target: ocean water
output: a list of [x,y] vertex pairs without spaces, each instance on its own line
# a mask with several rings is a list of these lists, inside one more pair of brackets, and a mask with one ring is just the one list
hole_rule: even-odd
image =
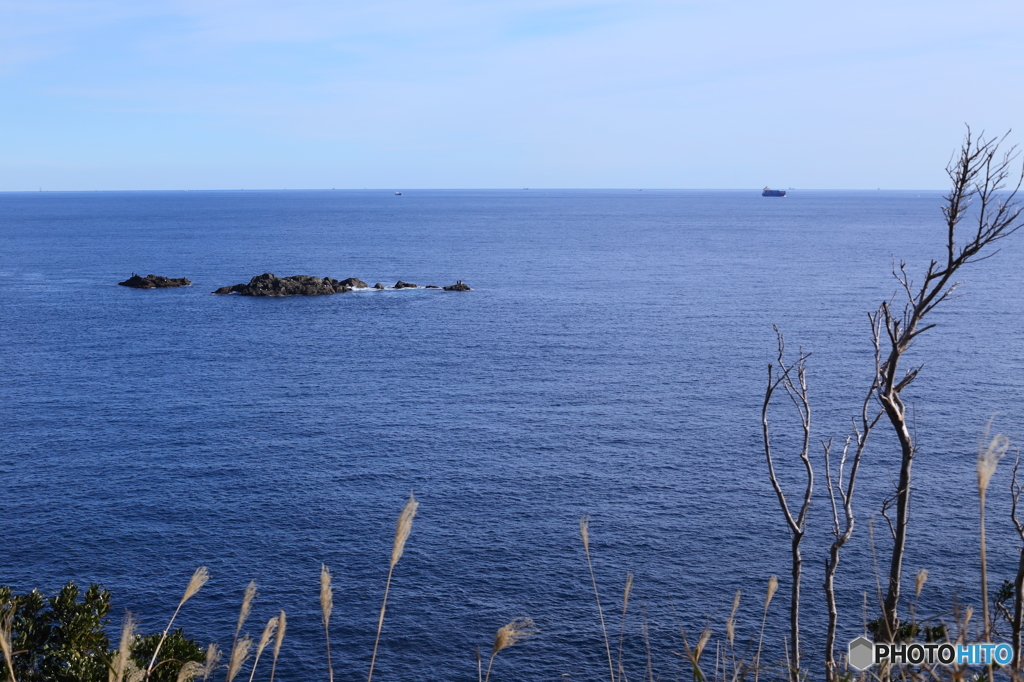
[[[381,680],[473,680],[475,645],[488,651],[496,629],[516,616],[532,616],[541,633],[498,655],[493,679],[599,680],[607,666],[578,526],[579,515],[589,515],[594,567],[613,633],[626,572],[637,576],[624,638],[628,671],[641,676],[645,661],[642,620],[648,621],[655,674],[675,678],[682,628],[693,638],[707,623],[721,636],[735,590],[743,590],[737,638],[756,636],[766,579],[779,574],[783,585],[770,610],[766,657],[781,659],[788,588],[788,535],[765,472],[759,422],[767,365],[775,357],[774,323],[785,333],[789,350],[808,349],[815,438],[843,437],[871,379],[872,355],[866,314],[895,293],[894,257],[919,277],[929,258],[944,255],[939,192],[793,192],[781,201],[742,191],[513,191],[355,191],[74,193],[0,193],[0,584],[51,592],[68,580],[99,583],[114,592],[113,629],[125,608],[140,615],[145,631],[162,629],[196,565],[208,565],[213,579],[178,616],[189,636],[229,646],[243,588],[254,578],[260,591],[248,629],[257,638],[265,620],[284,608],[289,624],[278,679],[327,679],[318,597],[319,564],[331,567],[335,588],[331,635],[336,680],[366,677],[397,516],[411,489],[421,504],[407,548],[395,571],[375,677]],[[919,615],[978,600],[974,457],[978,434],[997,412],[996,429],[1024,440],[1024,236],[1014,235],[995,257],[968,268],[958,297],[940,307],[907,361],[925,366],[908,395],[919,445],[906,575],[929,568]],[[873,435],[857,495],[858,525],[839,572],[842,641],[861,633],[863,593],[875,590],[867,523],[872,514],[880,563],[888,558],[887,531],[877,512],[897,470],[894,438],[882,427]],[[209,294],[264,272],[446,285],[463,278],[475,290],[463,293],[416,289],[275,300]],[[818,477],[805,548],[803,624],[809,666],[820,660],[825,611],[820,587],[829,520],[819,449],[814,451]],[[1013,577],[1020,543],[1008,520],[1009,465],[1003,464],[989,492],[990,583]],[[792,417],[780,401],[775,417],[779,463],[794,498],[799,493]],[[140,291],[115,285],[133,272],[191,278],[190,288]]]

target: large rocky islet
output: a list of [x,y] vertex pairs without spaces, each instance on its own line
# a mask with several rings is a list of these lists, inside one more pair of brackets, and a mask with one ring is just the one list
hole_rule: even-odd
[[[355,277],[339,280],[329,277],[318,277],[306,275],[299,275],[280,277],[268,272],[251,278],[250,282],[221,287],[211,293],[222,295],[235,293],[245,296],[263,296],[276,297],[326,295],[350,292],[354,290],[371,288],[365,281]],[[142,289],[163,288],[189,286],[193,283],[186,278],[170,278],[151,274],[144,277],[133,273],[129,279],[118,283],[123,286]],[[446,291],[469,291],[473,290],[460,279],[455,284],[443,287],[428,285],[425,289],[442,289]],[[391,289],[420,288],[417,284],[399,280]],[[371,287],[377,290],[384,290],[390,288],[379,282]]]
[[[271,296],[275,297],[313,295],[325,295],[350,292],[354,289],[363,289],[370,288],[366,282],[354,277],[340,280],[329,277],[322,278],[305,275],[298,275],[280,278],[272,273],[265,273],[252,278],[249,283],[220,287],[212,293],[221,295],[235,293],[246,296]],[[443,287],[431,285],[425,288],[440,289],[448,291],[471,291],[470,287],[460,280],[456,284]],[[416,284],[400,280],[391,288],[396,290],[420,287]],[[388,288],[378,282],[371,288],[381,290]]]

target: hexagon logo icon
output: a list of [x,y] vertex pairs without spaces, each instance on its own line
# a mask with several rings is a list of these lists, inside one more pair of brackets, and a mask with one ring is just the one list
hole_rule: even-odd
[[861,636],[851,641],[848,648],[848,661],[850,666],[858,671],[863,671],[870,667],[873,663],[873,652],[874,646],[872,641],[865,637]]

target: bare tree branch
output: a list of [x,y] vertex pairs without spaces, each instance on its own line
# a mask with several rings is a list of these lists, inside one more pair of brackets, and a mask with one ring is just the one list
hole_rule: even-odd
[[[823,442],[826,476],[826,483],[832,510],[832,532],[834,537],[825,564],[825,578],[824,587],[828,609],[828,625],[825,650],[826,682],[836,682],[840,677],[834,655],[835,641],[838,624],[838,616],[834,580],[842,549],[852,536],[855,524],[853,501],[857,476],[869,435],[881,418],[883,411],[873,406],[879,373],[875,371],[875,379],[863,399],[859,417],[852,420],[852,434],[846,437],[834,483],[830,463],[832,441]],[[876,370],[881,361],[878,340],[878,317],[869,315],[875,344],[875,364]],[[844,487],[844,470],[852,444],[854,448],[851,467]],[[835,492],[838,492],[843,512],[841,525]]]
[[[991,245],[1017,231],[1021,225],[1021,208],[1015,200],[1024,180],[1024,167],[1019,174],[1012,169],[1020,155],[1015,145],[1001,150],[1007,136],[986,139],[983,134],[975,139],[969,126],[961,148],[946,168],[952,185],[942,208],[946,226],[945,263],[932,260],[919,287],[913,284],[902,261],[894,274],[908,298],[901,312],[893,312],[890,301],[881,303],[874,317],[882,322],[888,344],[874,381],[875,393],[894,431],[900,446],[900,472],[895,494],[895,520],[889,522],[894,539],[886,596],[883,607],[886,637],[890,642],[899,630],[898,609],[902,568],[909,517],[912,465],[916,451],[901,393],[917,377],[920,366],[900,375],[899,367],[901,360],[916,338],[934,325],[923,323],[924,318],[951,295],[958,285],[954,278],[962,267],[993,255]],[[964,240],[959,237],[958,228],[969,216],[975,222]]]
[[[778,348],[777,356],[778,376],[774,370],[774,366],[769,362],[767,384],[762,411],[763,440],[770,481],[777,496],[780,507],[791,533],[792,587],[790,610],[789,673],[792,682],[800,682],[800,655],[799,614],[802,559],[800,544],[806,531],[806,520],[813,493],[814,473],[809,454],[811,427],[811,412],[806,380],[806,360],[810,354],[800,351],[797,358],[791,364],[786,364],[784,336],[775,326]],[[776,473],[769,428],[769,408],[774,394],[781,385],[795,408],[801,425],[802,437],[798,456],[804,467],[806,481],[802,503],[796,515],[792,512]]]

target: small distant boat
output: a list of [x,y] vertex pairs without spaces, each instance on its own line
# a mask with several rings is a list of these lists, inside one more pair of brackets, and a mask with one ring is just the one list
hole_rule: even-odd
[[397,196],[401,196],[402,194],[402,192],[400,191],[395,191],[394,195],[395,194]]
[[762,197],[786,197],[786,190],[773,190],[768,187],[763,188]]

